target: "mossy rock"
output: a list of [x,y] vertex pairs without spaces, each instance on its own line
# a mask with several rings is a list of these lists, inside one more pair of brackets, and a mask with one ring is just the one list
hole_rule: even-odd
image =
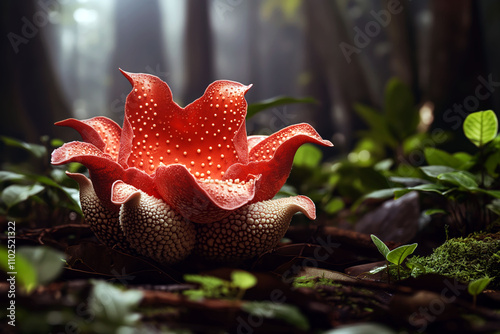
[[434,273],[443,275],[448,277],[452,277],[464,282],[469,282],[486,276],[494,278],[489,287],[492,288],[500,288],[500,233],[475,233],[465,238],[455,238],[447,240],[444,244],[434,250],[432,254],[428,256],[414,256],[407,261],[411,264],[416,264],[421,266],[425,269],[425,273]]

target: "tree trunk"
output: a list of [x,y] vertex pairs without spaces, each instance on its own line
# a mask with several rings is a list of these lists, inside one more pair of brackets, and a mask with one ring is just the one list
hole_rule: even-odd
[[[340,47],[341,43],[353,44],[344,27],[341,16],[338,12],[337,3],[330,1],[305,1],[307,38],[310,44],[307,49],[312,76],[311,94],[315,97],[315,92],[327,92],[328,100],[324,100],[315,112],[317,121],[318,130],[324,137],[329,138],[335,136],[334,141],[339,150],[345,153],[351,149],[354,143],[354,133],[361,124],[353,109],[353,103],[358,102],[368,103],[376,99],[371,97],[363,71],[356,55],[348,59],[345,56]],[[317,97],[324,98],[324,94]]]
[[188,104],[203,95],[206,88],[213,80],[213,63],[212,44],[211,29],[208,10],[209,2],[205,0],[189,0],[187,4],[186,30],[184,54],[185,66],[185,81],[183,99],[183,104]]
[[7,45],[3,52],[2,69],[3,82],[0,96],[2,103],[0,130],[1,134],[32,142],[38,142],[42,135],[65,138],[65,132],[52,124],[57,121],[61,120],[70,116],[71,112],[64,98],[57,79],[53,71],[46,46],[40,32],[48,23],[48,15],[44,10],[37,8],[34,1],[19,1],[11,0],[2,2],[1,6],[4,19],[1,24],[2,35]]

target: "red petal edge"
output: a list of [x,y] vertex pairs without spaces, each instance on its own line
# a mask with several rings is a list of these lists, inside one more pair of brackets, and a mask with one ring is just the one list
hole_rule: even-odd
[[115,205],[120,205],[132,200],[136,200],[140,199],[141,193],[138,189],[120,180],[117,181],[112,184],[112,191],[111,200]]
[[316,208],[314,202],[309,198],[305,196],[300,195],[298,196],[290,197],[284,199],[290,201],[297,206],[298,210],[302,212],[304,214],[311,220],[315,220],[316,218]]
[[133,168],[124,169],[123,167],[111,159],[109,155],[103,153],[92,144],[79,142],[70,142],[55,150],[52,154],[52,164],[57,165],[65,164],[71,162],[79,162],[86,166],[89,170],[90,177],[96,193],[101,201],[108,209],[117,211],[118,207],[111,202],[111,192],[112,184],[117,180],[122,180],[127,183],[132,185],[150,195],[160,198],[159,194],[155,190],[152,178],[139,169]]
[[125,117],[118,161],[124,166],[136,167],[151,175],[161,165],[182,164],[190,168],[192,174],[200,178],[209,176],[219,180],[223,171],[236,162],[247,162],[248,158],[245,123],[246,108],[245,93],[251,87],[230,81],[217,81],[209,85],[203,96],[184,108],[179,107],[172,99],[172,94],[168,85],[157,77],[151,75],[122,72],[134,87],[126,99]]
[[85,142],[92,144],[105,153],[110,155],[113,160],[117,160],[120,143],[121,134],[121,130],[120,126],[110,119],[105,117],[95,117],[87,120],[67,119],[56,123],[54,125],[71,127],[72,128],[79,132]]
[[262,141],[266,139],[269,136],[254,135],[252,136],[248,136],[247,138],[248,146],[248,150],[249,152],[258,144]]
[[[155,184],[159,193],[167,204],[184,217],[196,223],[208,223],[220,220],[226,217],[233,211],[247,204],[252,201],[255,195],[256,183],[258,186],[260,177],[253,175],[247,175],[236,183],[232,179],[231,181],[207,180],[198,180],[187,170],[185,166],[176,164],[178,165],[160,166],[157,170],[155,176]],[[241,181],[245,181],[244,185]]]
[[325,146],[334,146],[329,140],[323,140],[310,124],[303,123],[301,124],[293,125],[279,131],[257,143],[249,153],[250,163],[246,164],[235,164],[228,169],[224,175],[224,179],[233,178],[242,178],[246,175],[251,174],[262,174],[261,181],[257,186],[256,193],[254,198],[251,203],[267,200],[273,198],[275,194],[279,191],[286,181],[290,173],[295,153],[300,146],[306,143],[313,143]]

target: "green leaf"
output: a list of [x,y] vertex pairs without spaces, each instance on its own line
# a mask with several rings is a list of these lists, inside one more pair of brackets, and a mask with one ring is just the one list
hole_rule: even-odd
[[306,331],[310,328],[309,323],[307,319],[300,311],[297,307],[293,305],[285,304],[275,303],[271,301],[254,301],[252,302],[247,302],[242,305],[242,309],[246,312],[257,317],[261,317],[273,319],[279,319],[289,323],[301,330]]
[[75,188],[70,188],[62,186],[50,178],[46,176],[42,175],[26,175],[31,179],[47,186],[59,189],[64,193],[70,201],[72,205],[69,205],[69,208],[77,212],[81,212],[81,207],[80,200],[79,189]]
[[336,197],[327,202],[327,203],[324,207],[325,212],[329,213],[327,214],[332,214],[336,213],[341,210],[345,207],[344,201],[340,197]]
[[185,290],[181,293],[183,293],[183,295],[188,296],[188,298],[194,301],[198,301],[203,299],[206,297],[206,293],[204,290],[200,289],[194,289],[190,290]]
[[428,176],[433,178],[437,178],[440,174],[458,171],[456,169],[446,166],[422,166],[424,167],[420,167],[420,168],[424,174]]
[[480,188],[476,188],[474,189],[470,189],[473,190],[484,193],[495,198],[500,198],[500,190],[488,190]]
[[428,164],[431,165],[437,165],[446,166],[454,168],[459,168],[463,163],[461,160],[446,152],[442,150],[436,148],[430,147],[424,148],[424,154]]
[[494,199],[490,204],[486,205],[487,208],[496,214],[500,216],[500,197]]
[[366,105],[357,103],[354,105],[354,109],[359,116],[367,123],[371,130],[366,134],[379,139],[391,147],[396,147],[398,143],[397,139],[391,136],[388,126],[386,117],[382,114],[376,110]]
[[196,283],[208,288],[214,288],[222,286],[228,282],[224,280],[217,277],[206,275],[185,274],[183,277],[186,282],[195,283]]
[[37,280],[37,285],[43,285],[50,282],[59,276],[62,271],[64,266],[65,254],[52,248],[45,246],[26,246],[17,248],[17,253],[30,262],[36,272]]
[[45,189],[42,185],[34,184],[36,185],[20,185],[14,184],[5,188],[0,196],[0,198],[9,208],[17,204],[26,200],[30,197],[35,195],[39,193]]
[[368,193],[365,195],[359,198],[351,207],[351,211],[355,211],[361,203],[363,203],[365,200],[372,199],[382,200],[385,199],[393,198],[396,192],[404,188],[396,187],[398,188],[392,188],[376,190]]
[[320,149],[315,146],[311,144],[305,144],[298,148],[294,157],[293,164],[294,166],[307,168],[312,169],[317,167],[321,160],[323,155]]
[[367,274],[374,275],[378,273],[388,269],[388,265],[386,262],[384,265],[377,267],[374,268],[367,272],[369,273]]
[[339,326],[340,327],[333,329],[329,330],[324,334],[370,334],[374,333],[379,334],[394,334],[398,333],[385,325],[379,324],[372,322],[366,322],[368,323],[351,324]]
[[8,171],[0,171],[0,182],[8,181],[12,182],[16,182],[26,180],[26,176],[22,174],[17,173]]
[[33,175],[27,175],[29,178],[42,184],[53,187],[57,188],[61,188],[61,186],[53,180],[47,176],[41,175],[31,174]]
[[468,291],[470,295],[476,296],[483,292],[484,290],[493,279],[494,278],[485,277],[473,281],[469,283],[468,287]]
[[59,147],[64,145],[65,142],[63,140],[59,139],[52,139],[50,142],[51,146],[55,148]]
[[240,270],[236,270],[231,273],[231,278],[234,285],[241,289],[246,290],[251,288],[257,284],[257,278],[252,274],[248,272]]
[[272,98],[266,100],[248,105],[247,110],[247,114],[246,119],[248,120],[256,114],[263,110],[282,105],[300,103],[318,103],[315,99],[310,97],[302,98],[296,98],[285,96],[280,96]]
[[497,118],[495,114],[492,110],[488,110],[484,111],[481,111],[469,114],[466,118],[463,124],[463,128],[465,136],[474,144],[479,147],[483,147],[487,143],[493,140],[497,134],[498,130],[498,122]]
[[379,161],[373,167],[375,170],[380,172],[384,171],[388,171],[394,163],[395,162],[391,159],[390,158]]
[[410,186],[413,184],[423,184],[429,182],[425,180],[420,178],[412,177],[391,176],[390,176],[388,179],[392,182],[408,186]]
[[15,147],[23,149],[27,151],[37,158],[43,158],[47,153],[46,147],[41,145],[35,144],[27,143],[17,139],[3,136],[0,136],[0,140],[4,142],[7,146]]
[[370,199],[386,199],[394,197],[394,193],[399,190],[404,189],[402,188],[387,188],[389,189],[384,189],[376,190],[367,194],[363,196],[363,200]]
[[386,130],[386,120],[384,116],[380,112],[373,108],[369,106],[359,103],[355,103],[353,107],[355,111],[367,124],[371,129],[376,130]]
[[372,190],[380,189],[384,189],[390,186],[390,185],[386,177],[381,173],[372,168],[368,167],[360,167],[358,176],[361,182],[361,191],[366,192]]
[[80,193],[78,189],[71,188],[65,187],[61,187],[62,190],[66,195],[70,201],[72,205],[69,206],[71,209],[77,212],[82,213],[81,205],[80,200]]
[[469,154],[465,152],[457,152],[453,154],[453,157],[459,160],[463,163],[465,163],[471,161],[473,157]]
[[446,190],[448,190],[449,189],[441,185],[434,184],[428,183],[430,184],[423,184],[412,187],[409,187],[401,190],[395,191],[394,195],[395,199],[399,198],[408,193],[412,191],[427,192],[432,192],[437,193],[443,195]]
[[472,176],[467,173],[463,171],[459,171],[457,172],[453,172],[445,173],[438,175],[438,179],[455,185],[469,190],[475,190],[478,186],[477,182],[475,180]]
[[371,234],[371,238],[373,242],[376,246],[380,253],[387,259],[387,256],[390,251],[383,241],[382,241],[377,237],[373,234]]
[[408,189],[418,191],[424,191],[433,192],[441,194],[445,191],[449,189],[448,188],[444,186],[439,184],[429,183],[424,183],[426,184],[421,184],[413,187],[409,187]]
[[355,211],[361,203],[362,203],[366,200],[371,199],[382,200],[392,198],[394,198],[394,194],[399,190],[404,189],[399,187],[397,188],[392,188],[376,190],[368,193],[359,198],[351,207],[351,211]]
[[424,266],[418,263],[408,262],[407,261],[406,265],[411,271],[412,275],[417,274],[417,275],[421,275],[426,273],[426,270]]
[[419,116],[418,111],[415,107],[415,103],[413,95],[408,86],[407,86],[397,78],[392,78],[387,84],[385,88],[385,115],[391,126],[392,130],[398,134],[399,139],[404,139],[415,132],[419,121]]
[[484,168],[487,170],[488,174],[497,179],[498,175],[499,174],[495,171],[497,170],[500,163],[500,151],[495,151],[493,154],[489,155],[485,162],[484,163]]
[[[7,247],[0,245],[0,268],[7,272],[16,272],[17,274],[13,275],[20,284],[26,289],[28,293],[34,289],[37,285],[37,272],[32,263],[18,252],[14,256],[11,252],[11,257],[7,256],[9,255]],[[9,264],[9,259],[12,261]],[[21,249],[21,247],[17,250]]]
[[[93,281],[94,288],[89,299],[88,311],[95,316],[100,321],[102,326],[112,326],[118,328],[124,325],[132,325],[138,321],[141,316],[137,313],[133,313],[133,309],[137,307],[143,296],[142,292],[138,290],[129,290],[123,291],[116,287],[104,281]],[[101,331],[102,333],[107,332],[116,332],[109,329]]]
[[424,214],[430,216],[436,214],[446,214],[447,212],[445,210],[441,209],[429,209],[424,212]]
[[408,255],[412,254],[419,244],[415,243],[413,244],[400,246],[392,250],[387,254],[386,259],[390,262],[394,264],[399,265],[403,262]]

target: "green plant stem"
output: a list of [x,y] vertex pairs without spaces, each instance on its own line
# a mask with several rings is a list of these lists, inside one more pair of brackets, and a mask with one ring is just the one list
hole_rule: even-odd
[[243,299],[244,295],[246,290],[242,289],[237,289],[239,290],[236,296],[236,299],[234,299],[239,301]]
[[481,174],[480,187],[483,188],[484,188],[484,176],[485,170],[484,163],[483,158],[484,160],[484,149],[483,144],[480,148],[479,153],[479,159],[481,167]]
[[388,284],[392,283],[390,281],[390,274],[389,261],[386,260],[386,270],[387,272]]

